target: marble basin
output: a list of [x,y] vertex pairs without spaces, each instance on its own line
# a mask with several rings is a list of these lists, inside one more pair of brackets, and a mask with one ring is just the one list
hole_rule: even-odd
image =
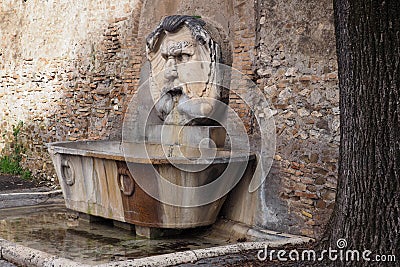
[[[237,171],[246,169],[248,162],[255,159],[252,155],[239,151],[232,153],[228,150],[221,148],[211,150],[172,145],[148,144],[144,145],[136,143],[123,144],[118,141],[76,141],[74,142],[60,142],[48,144],[48,148],[54,164],[64,196],[67,208],[91,215],[98,216],[145,227],[182,229],[209,225],[214,223],[225,199],[226,193],[216,200],[204,205],[188,207],[181,205],[172,205],[165,201],[173,192],[165,191],[159,187],[157,199],[151,196],[139,185],[134,177],[139,176],[152,183],[157,183],[157,178],[146,172],[150,167],[171,183],[188,187],[199,187],[212,182],[220,176],[229,164],[237,165]],[[187,199],[195,199],[200,197],[190,191],[180,196],[183,205]],[[191,172],[191,166],[198,168],[204,165],[199,171]],[[181,166],[188,168],[182,170]],[[133,168],[136,173],[131,173]]]

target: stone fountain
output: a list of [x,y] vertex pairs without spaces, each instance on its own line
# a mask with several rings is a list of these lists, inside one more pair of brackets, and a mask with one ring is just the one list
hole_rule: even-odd
[[135,226],[136,234],[150,238],[166,232],[161,229],[183,229],[210,225],[214,223],[228,194],[235,188],[234,193],[230,193],[230,202],[225,204],[225,217],[244,223],[254,224],[254,218],[263,194],[246,190],[255,171],[256,157],[247,149],[249,142],[244,127],[231,122],[237,117],[227,105],[227,91],[230,81],[230,70],[221,66],[224,57],[218,41],[210,35],[214,31],[202,20],[189,16],[175,16],[165,17],[154,31],[148,36],[146,49],[148,61],[142,68],[141,85],[126,114],[122,131],[122,141],[84,141],[51,143],[48,147],[61,185],[67,208],[91,215],[105,218]]

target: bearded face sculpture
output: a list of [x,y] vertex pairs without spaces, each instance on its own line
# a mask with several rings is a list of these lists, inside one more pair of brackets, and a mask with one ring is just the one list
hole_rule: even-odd
[[150,83],[150,89],[157,114],[165,124],[184,125],[207,125],[211,123],[210,118],[216,110],[217,100],[221,99],[221,91],[218,84],[218,64],[221,58],[218,44],[213,41],[207,31],[203,28],[205,22],[190,16],[183,16],[175,15],[164,18],[157,28],[147,37],[146,53],[151,66]]

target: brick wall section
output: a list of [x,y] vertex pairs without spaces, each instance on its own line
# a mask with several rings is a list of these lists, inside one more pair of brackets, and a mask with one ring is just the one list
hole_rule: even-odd
[[278,194],[277,198],[284,203],[289,214],[290,222],[284,230],[311,236],[319,235],[332,210],[335,196],[339,138],[339,104],[333,18],[333,9],[331,1],[309,1],[305,2],[291,1],[259,1],[259,30],[257,62],[257,84],[264,92],[273,110],[277,129],[277,148],[272,176],[279,181],[279,190],[270,194]]
[[[232,67],[236,69],[246,76],[249,79],[244,82],[243,77],[238,77],[232,76],[231,90],[230,93],[230,105],[237,113],[243,121],[246,128],[251,133],[253,125],[252,124],[252,115],[251,110],[240,97],[240,95],[253,86],[249,83],[254,80],[255,76],[254,68],[255,62],[256,25],[256,11],[254,7],[254,2],[242,0],[234,0],[234,19],[232,25],[232,30],[234,31],[233,50],[233,60]],[[239,93],[237,95],[234,91]]]

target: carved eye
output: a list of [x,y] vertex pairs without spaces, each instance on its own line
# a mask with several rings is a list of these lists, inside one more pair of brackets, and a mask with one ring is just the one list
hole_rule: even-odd
[[178,62],[183,63],[187,62],[189,61],[191,56],[188,54],[183,53],[179,55],[176,58]]

